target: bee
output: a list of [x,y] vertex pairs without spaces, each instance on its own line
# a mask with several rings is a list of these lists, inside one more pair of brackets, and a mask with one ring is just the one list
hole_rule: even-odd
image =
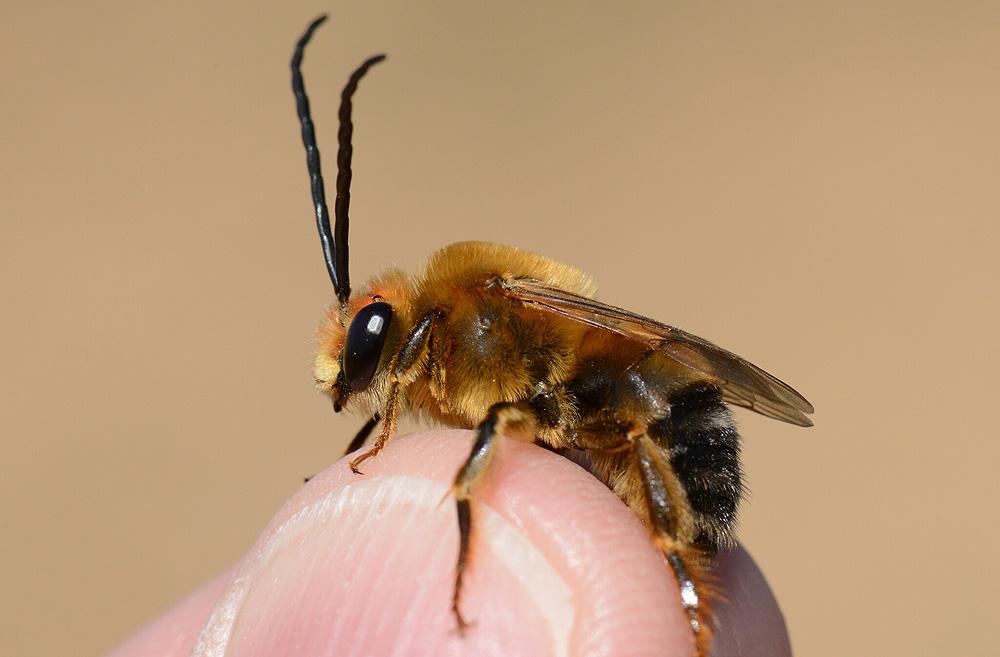
[[743,491],[739,437],[728,403],[795,425],[811,426],[812,405],[791,387],[742,358],[690,333],[595,299],[592,278],[576,268],[509,246],[479,242],[452,243],[432,255],[416,277],[391,269],[371,280],[360,294],[352,295],[348,267],[348,233],[352,148],[352,98],[363,75],[386,56],[372,56],[352,73],[340,97],[335,222],[331,232],[315,133],[301,71],[304,48],[326,16],[319,17],[298,39],[291,62],[292,82],[311,183],[313,204],[325,261],[337,297],[320,328],[314,372],[318,388],[332,399],[334,409],[360,411],[370,417],[347,450],[359,450],[380,421],[383,425],[372,446],[349,461],[354,472],[381,451],[395,431],[400,413],[413,413],[449,426],[476,430],[473,449],[452,483],[460,537],[451,607],[460,630],[468,626],[461,612],[461,591],[475,529],[475,492],[487,473],[500,435],[522,436],[561,454],[586,453],[592,470],[644,522],[678,582],[699,655],[707,655],[711,631],[707,583],[713,555],[733,541],[734,522]]

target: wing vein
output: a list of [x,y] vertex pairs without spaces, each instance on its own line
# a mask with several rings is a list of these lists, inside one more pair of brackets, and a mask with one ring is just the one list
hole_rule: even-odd
[[719,385],[727,402],[745,407],[763,415],[801,426],[811,426],[813,422],[805,415],[813,413],[814,408],[804,397],[787,384],[741,357],[699,337],[677,328],[614,306],[555,287],[534,279],[519,278],[503,281],[502,288],[504,294],[523,303],[593,327],[610,331],[627,338],[648,344],[679,363],[711,378]]

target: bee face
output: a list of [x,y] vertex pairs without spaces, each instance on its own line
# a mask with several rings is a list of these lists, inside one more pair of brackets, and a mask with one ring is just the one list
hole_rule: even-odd
[[348,306],[331,311],[320,335],[325,344],[318,354],[315,366],[317,384],[331,395],[337,412],[351,396],[369,391],[380,369],[386,349],[386,343],[393,326],[394,311],[390,304],[376,297],[359,307]]
[[318,387],[332,397],[335,409],[339,411],[352,398],[364,407],[377,405],[384,392],[388,367],[398,346],[410,313],[408,280],[398,272],[391,271],[380,279],[370,282],[368,292],[351,300],[348,304],[331,306],[319,331],[317,356],[313,368]]

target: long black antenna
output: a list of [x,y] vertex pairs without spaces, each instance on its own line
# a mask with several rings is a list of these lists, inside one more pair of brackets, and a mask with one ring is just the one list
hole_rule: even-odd
[[342,93],[339,113],[340,125],[338,133],[338,174],[336,183],[335,230],[331,232],[319,151],[316,142],[315,132],[301,70],[304,49],[310,40],[314,31],[328,18],[325,14],[313,21],[297,42],[291,62],[292,84],[303,142],[306,150],[307,162],[318,229],[328,272],[340,303],[345,305],[350,295],[348,236],[351,171],[353,125],[351,121],[352,99],[359,81],[373,65],[385,59],[385,55],[380,54],[368,59],[352,73]]

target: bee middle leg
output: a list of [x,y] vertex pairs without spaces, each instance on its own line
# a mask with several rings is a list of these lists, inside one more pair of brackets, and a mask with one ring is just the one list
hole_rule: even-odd
[[531,433],[538,422],[536,412],[526,403],[501,402],[493,405],[489,410],[486,417],[478,426],[474,443],[470,454],[456,476],[452,489],[456,499],[460,541],[453,589],[452,608],[460,633],[470,625],[461,613],[460,600],[464,575],[469,565],[470,549],[474,523],[472,503],[475,488],[482,480],[495,454],[496,438],[516,428],[520,432]]

